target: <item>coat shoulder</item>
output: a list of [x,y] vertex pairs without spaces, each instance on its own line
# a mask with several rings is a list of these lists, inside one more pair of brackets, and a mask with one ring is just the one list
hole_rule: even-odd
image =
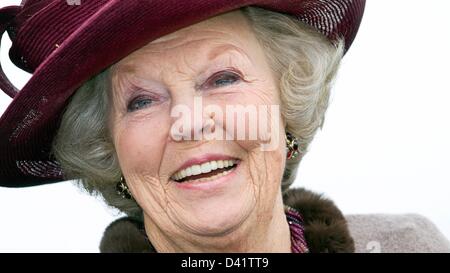
[[407,253],[416,252],[423,253],[450,252],[450,243],[447,239],[430,220],[423,216],[416,214],[356,214],[346,216],[347,221],[350,232],[355,242],[355,251],[361,253]]

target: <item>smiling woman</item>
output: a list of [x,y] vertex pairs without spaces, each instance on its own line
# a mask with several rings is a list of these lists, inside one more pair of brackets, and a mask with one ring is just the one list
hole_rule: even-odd
[[[322,120],[329,94],[329,88],[343,51],[342,42],[335,47],[320,34],[284,15],[252,7],[224,14],[187,27],[148,44],[123,59],[79,89],[66,109],[54,143],[54,153],[68,178],[83,177],[81,184],[91,192],[99,192],[109,204],[137,218],[143,218],[149,238],[158,251],[288,251],[290,247],[289,226],[284,215],[280,182],[284,179],[284,189],[293,181],[300,157],[292,163],[285,176],[285,144],[279,143],[273,151],[263,151],[258,140],[236,140],[190,141],[195,130],[205,130],[205,123],[184,130],[180,138],[167,133],[177,120],[171,116],[171,109],[179,105],[193,107],[195,98],[201,96],[204,107],[214,105],[221,109],[235,105],[281,105],[281,115],[269,117],[282,120],[278,128],[271,128],[271,134],[279,134],[278,139],[284,139],[284,126],[299,136],[300,151],[305,151]],[[235,117],[220,119],[212,119],[215,131],[228,136],[235,126],[229,124]],[[123,199],[116,192],[115,185],[122,175],[134,199]],[[302,103],[287,103],[292,96],[303,96]],[[285,27],[285,33],[273,30]],[[249,117],[249,124],[259,122]],[[294,46],[283,41],[290,39]],[[267,240],[257,241],[263,235]]]
[[[27,0],[19,7],[6,7],[0,10],[2,30],[8,30],[13,42],[10,55],[16,65],[35,74],[19,94],[0,70],[0,88],[15,99],[1,118],[0,184],[6,186],[29,186],[74,179],[81,188],[94,195],[100,195],[108,205],[128,215],[114,222],[105,230],[100,247],[101,252],[351,252],[364,250],[367,242],[390,241],[377,229],[365,229],[374,218],[344,217],[333,202],[304,189],[290,189],[299,165],[317,131],[323,124],[331,88],[342,58],[350,47],[359,27],[365,4],[364,0],[290,1],[180,1],[175,8],[168,1],[87,1],[77,6],[69,6],[63,1]],[[418,247],[396,241],[394,249],[400,245],[406,250]],[[448,246],[443,243],[435,249],[441,250]],[[418,239],[414,232],[408,242]],[[378,221],[370,227],[378,227],[383,220]]]

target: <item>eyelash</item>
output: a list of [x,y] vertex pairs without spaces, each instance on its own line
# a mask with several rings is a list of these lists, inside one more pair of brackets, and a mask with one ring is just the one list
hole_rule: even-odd
[[[241,75],[240,77],[240,73],[228,70],[224,70],[226,71],[221,71],[214,74],[210,77],[208,79],[205,83],[201,85],[201,88],[220,88],[224,86],[225,85],[216,86],[212,87],[208,86],[211,82],[212,81],[216,83],[217,83],[218,80],[223,80],[224,77],[234,77],[234,81],[227,85],[234,84],[242,79]],[[207,85],[206,87],[204,86]]]
[[154,101],[154,99],[153,98],[149,98],[144,96],[139,96],[135,98],[131,100],[132,101],[128,104],[127,109],[128,112],[133,112],[142,109],[142,108],[135,107],[136,104],[142,102],[146,102],[150,101],[149,105],[150,103],[151,105]]
[[[206,82],[200,86],[201,89],[216,88],[220,88],[227,85],[231,85],[236,83],[240,81],[242,78],[240,74],[240,73],[228,70],[224,70],[226,71],[221,71],[213,74],[212,76],[208,78]],[[133,112],[142,109],[134,106],[138,103],[151,101],[149,102],[150,106],[155,100],[151,98],[143,96],[139,96],[131,100],[127,107],[127,111],[129,112]],[[234,78],[232,82],[228,84],[221,84],[217,86],[210,87],[211,82],[216,83],[220,80],[225,80],[223,79],[227,77],[230,78],[230,76]],[[149,104],[147,104],[143,106],[145,107]]]

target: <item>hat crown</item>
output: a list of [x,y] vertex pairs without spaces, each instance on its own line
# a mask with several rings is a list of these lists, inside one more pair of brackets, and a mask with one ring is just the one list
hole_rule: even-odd
[[[13,42],[9,54],[10,58],[15,65],[32,74],[39,65],[67,39],[71,34],[100,9],[111,0],[84,1],[80,0],[22,0],[21,11],[17,14],[8,27],[9,34]],[[257,6],[283,12],[288,11],[292,15],[321,32],[332,40],[337,40],[339,34],[344,35],[346,51],[349,48],[356,34],[357,28],[349,29],[349,25],[355,25],[354,20],[361,20],[360,14],[364,9],[365,0],[329,0],[325,1],[307,0],[261,1],[254,1]],[[64,16],[54,16],[58,14]]]
[[[12,41],[12,46],[9,53],[10,58],[13,63],[20,68],[32,74],[42,62],[54,51],[78,28],[91,16],[109,0],[84,1],[79,6],[76,1],[60,0],[24,0],[21,5],[23,5],[21,10],[9,25],[8,32]],[[55,16],[55,14],[62,14],[65,16]]]

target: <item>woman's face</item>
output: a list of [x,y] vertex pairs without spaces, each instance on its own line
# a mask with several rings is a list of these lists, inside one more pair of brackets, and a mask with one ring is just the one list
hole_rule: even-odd
[[[144,211],[146,220],[159,229],[172,236],[207,235],[207,236],[225,234],[256,221],[263,221],[271,218],[275,202],[281,199],[280,184],[285,164],[284,126],[279,113],[269,106],[280,104],[279,93],[274,74],[269,66],[264,53],[241,12],[232,12],[208,20],[170,34],[148,44],[115,64],[112,70],[113,96],[113,106],[110,118],[110,126],[121,170],[135,199]],[[226,107],[255,107],[259,116],[239,118],[236,111],[232,117]],[[249,139],[255,131],[254,126],[259,122],[271,126],[268,130],[270,134],[259,133],[257,138]],[[269,149],[263,150],[261,144],[267,142],[263,135],[279,140]],[[215,133],[216,139],[197,138],[208,132]],[[174,116],[173,111],[184,110],[184,115]],[[243,129],[246,137],[238,137],[238,131]],[[246,119],[245,126],[238,128],[237,124]],[[260,117],[265,112],[269,120]],[[199,108],[199,98],[203,107]]]

